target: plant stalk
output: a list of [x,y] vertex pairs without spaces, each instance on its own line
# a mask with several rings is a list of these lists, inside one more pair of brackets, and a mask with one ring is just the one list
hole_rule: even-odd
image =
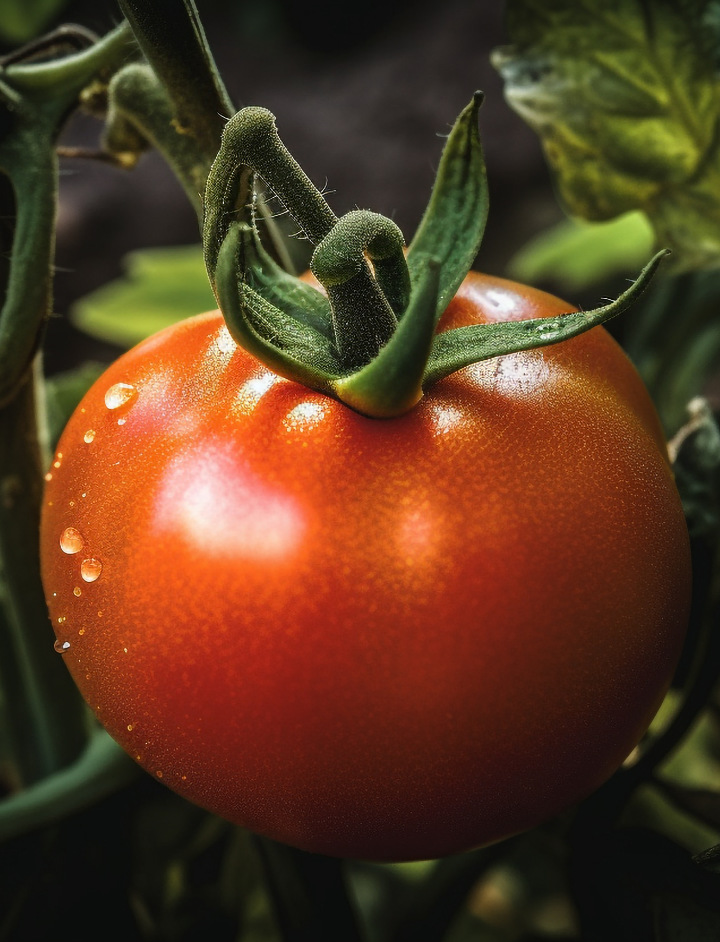
[[36,377],[30,374],[13,398],[0,409],[0,567],[3,578],[2,596],[3,630],[0,634],[0,676],[6,702],[5,720],[20,784],[27,786],[74,762],[84,746],[87,736],[86,710],[69,673],[61,665],[53,647],[54,638],[48,617],[41,580],[38,551],[38,537],[45,461],[38,433]]

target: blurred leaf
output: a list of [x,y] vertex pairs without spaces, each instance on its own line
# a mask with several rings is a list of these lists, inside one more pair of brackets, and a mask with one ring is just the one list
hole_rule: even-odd
[[606,220],[636,208],[644,210],[653,224],[659,244],[674,249],[677,270],[720,265],[720,142],[717,131],[720,108],[720,84],[717,73],[720,27],[717,0],[592,0],[507,0],[507,29],[512,45],[495,50],[492,62],[504,77],[507,101],[540,136],[550,167],[556,176],[559,194],[570,214],[593,221]]
[[89,362],[75,369],[57,374],[44,380],[49,440],[51,447],[54,447],[70,417],[86,392],[106,368],[104,364]]
[[0,7],[0,38],[8,43],[20,45],[38,36],[50,23],[57,14],[66,6],[67,0],[2,0]]
[[124,346],[131,346],[148,336],[182,319],[217,307],[206,273],[200,245],[145,249],[131,253],[125,259],[126,276],[104,286],[77,302],[70,313],[71,320],[78,328],[99,339]]
[[634,273],[645,264],[652,251],[654,239],[652,227],[642,212],[629,212],[609,222],[591,223],[578,219],[568,218],[529,241],[509,262],[508,273],[513,278],[530,284],[545,280],[557,281],[570,291],[581,290],[598,283],[604,278],[619,273]]

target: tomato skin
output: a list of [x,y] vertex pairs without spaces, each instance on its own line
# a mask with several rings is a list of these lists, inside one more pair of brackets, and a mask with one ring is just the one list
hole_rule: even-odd
[[[375,420],[275,375],[233,344],[216,311],[172,326],[119,358],[88,393],[63,433],[46,491],[41,534],[43,577],[51,617],[70,672],[103,726],[143,767],[181,795],[242,826],[313,852],[374,860],[426,859],[466,850],[535,826],[590,794],[618,767],[646,730],[670,683],[687,624],[690,589],[688,538],[659,423],[643,385],[621,349],[601,327],[560,345],[480,363],[437,383],[414,410],[397,419]],[[475,322],[558,315],[569,305],[539,291],[471,272],[446,313],[443,328]],[[132,388],[124,405],[109,410],[104,396],[118,383]],[[70,550],[60,548],[67,527],[79,533]],[[100,574],[88,583],[81,574],[83,560],[97,560],[89,575]]]

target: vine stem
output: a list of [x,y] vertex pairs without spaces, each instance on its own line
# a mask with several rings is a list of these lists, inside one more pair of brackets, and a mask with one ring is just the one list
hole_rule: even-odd
[[6,722],[20,785],[27,786],[42,779],[75,760],[85,745],[87,734],[86,711],[70,675],[62,666],[53,648],[53,632],[48,619],[41,579],[37,546],[45,456],[38,431],[37,384],[34,376],[30,374],[13,398],[0,409],[0,564],[3,576],[3,630],[0,634],[0,677],[7,702]]
[[[138,128],[161,152],[186,190],[202,224],[203,202],[207,177],[219,150],[223,129],[236,110],[222,79],[211,52],[194,0],[118,0],[118,4],[167,99],[172,114],[168,115],[156,91],[152,93],[148,81],[140,92],[130,84],[124,104],[124,117]],[[288,272],[293,270],[291,256],[282,236],[263,199],[258,197],[258,210],[270,240],[270,247],[275,258]],[[143,111],[150,94],[155,94],[156,101]],[[123,82],[124,76],[120,72],[116,80]]]
[[54,149],[58,134],[83,91],[94,80],[118,67],[127,55],[128,28],[122,26],[88,46],[83,31],[58,30],[40,43],[56,55],[35,61],[37,43],[18,51],[0,70],[0,117],[4,129],[0,137],[0,212],[12,235],[9,265],[3,268],[0,289],[3,302],[0,312],[0,569],[0,678],[6,707],[3,718],[18,787],[34,784],[74,762],[86,744],[89,731],[88,712],[70,676],[53,649],[53,638],[41,579],[38,540],[44,475],[48,462],[44,414],[45,400],[38,354],[52,301],[52,264],[54,251],[58,169]]
[[217,152],[224,125],[235,109],[211,55],[194,0],[152,0],[119,0],[120,8],[130,24],[139,45],[169,95],[182,131],[192,134],[208,160],[208,168]]

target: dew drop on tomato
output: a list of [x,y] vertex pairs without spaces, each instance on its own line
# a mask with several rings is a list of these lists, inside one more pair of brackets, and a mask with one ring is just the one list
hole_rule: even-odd
[[116,410],[131,405],[137,396],[137,392],[136,388],[129,384],[123,383],[117,383],[108,388],[103,399],[108,410]]
[[70,642],[57,640],[54,643],[54,649],[56,653],[63,654],[67,652],[71,648]]
[[69,555],[73,555],[80,552],[84,545],[84,540],[80,532],[75,527],[67,527],[62,533],[60,537],[60,546],[63,552]]
[[95,558],[87,558],[82,561],[80,570],[82,579],[87,583],[91,583],[97,580],[101,574],[103,567],[102,562]]

